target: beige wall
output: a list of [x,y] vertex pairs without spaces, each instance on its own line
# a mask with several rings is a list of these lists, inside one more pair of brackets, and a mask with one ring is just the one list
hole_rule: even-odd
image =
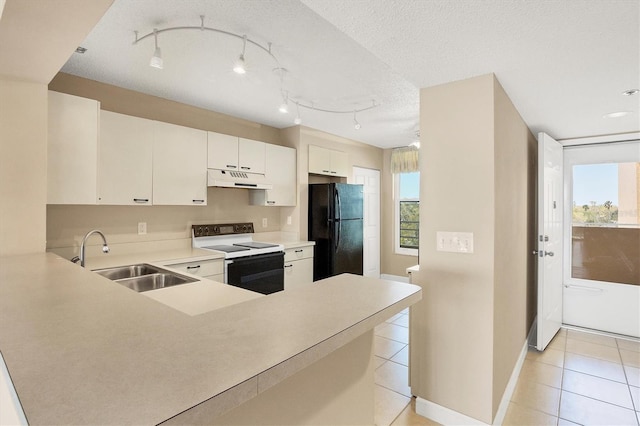
[[394,193],[394,187],[393,176],[390,170],[391,149],[384,150],[383,167],[381,174],[381,273],[400,276],[407,276],[406,271],[407,268],[418,264],[418,256],[404,255],[395,254],[395,205],[393,197]]
[[[506,384],[525,341],[527,332],[527,300],[529,264],[534,258],[525,256],[531,223],[528,214],[531,192],[528,152],[532,137],[492,74],[421,90],[421,148],[420,271],[414,275],[413,282],[423,286],[424,298],[412,310],[411,376],[412,390],[418,396],[486,423],[492,423]],[[474,236],[474,254],[463,254],[436,251],[436,231],[472,232]]]
[[531,254],[535,246],[535,208],[536,202],[535,179],[535,166],[537,162],[537,141],[527,127],[497,79],[494,83],[494,124],[495,128],[494,159],[495,168],[494,173],[495,203],[494,297],[493,384],[493,415],[495,415],[515,364],[522,348],[523,340],[532,324],[536,309],[536,298],[528,298],[528,289],[534,289],[534,258]]
[[0,256],[16,254],[43,252],[45,248],[45,219],[47,164],[47,88],[45,84],[22,82],[0,79]]

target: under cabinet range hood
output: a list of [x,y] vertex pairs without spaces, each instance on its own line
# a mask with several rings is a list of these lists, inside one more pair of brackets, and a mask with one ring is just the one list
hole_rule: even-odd
[[260,174],[234,171],[214,169],[208,169],[208,186],[253,189],[273,189],[273,185],[266,182],[265,174]]

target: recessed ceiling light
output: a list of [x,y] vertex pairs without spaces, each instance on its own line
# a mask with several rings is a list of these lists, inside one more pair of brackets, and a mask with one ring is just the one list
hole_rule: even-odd
[[615,112],[609,113],[604,115],[603,118],[619,118],[627,115],[632,113],[629,111],[618,111],[620,112]]
[[635,95],[636,94],[640,92],[640,90],[638,89],[630,89],[623,92],[622,91],[622,95],[627,96]]
[[78,46],[75,51],[76,53],[83,54],[87,51],[87,48],[81,47],[82,46]]

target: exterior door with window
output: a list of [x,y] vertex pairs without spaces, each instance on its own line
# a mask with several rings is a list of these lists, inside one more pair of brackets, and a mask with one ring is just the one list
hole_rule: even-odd
[[571,225],[565,227],[565,251],[563,309],[563,322],[567,324],[636,337],[640,336],[640,141],[565,147],[565,199],[568,206],[565,210],[565,223]]

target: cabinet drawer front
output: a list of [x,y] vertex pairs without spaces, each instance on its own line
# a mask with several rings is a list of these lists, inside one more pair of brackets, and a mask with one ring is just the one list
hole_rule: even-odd
[[304,247],[293,248],[285,250],[285,262],[308,258],[313,258],[313,246],[306,246]]
[[213,275],[224,274],[224,267],[223,260],[205,260],[207,261],[193,262],[182,263],[174,264],[167,264],[166,266],[188,273],[199,276],[204,277]]

